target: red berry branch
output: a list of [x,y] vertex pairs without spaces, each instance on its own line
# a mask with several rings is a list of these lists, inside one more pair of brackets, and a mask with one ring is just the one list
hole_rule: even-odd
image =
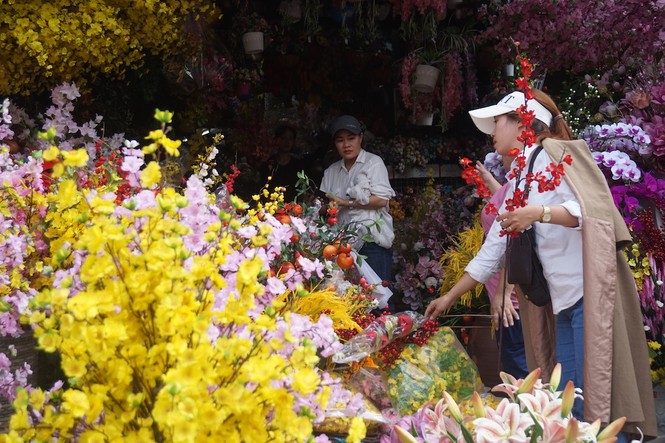
[[[460,164],[463,168],[461,176],[467,184],[472,184],[475,186],[477,194],[483,199],[487,199],[491,198],[491,193],[482,179],[478,171],[472,166],[473,162],[465,157],[460,159]],[[498,209],[491,203],[489,203],[484,207],[487,214],[496,214]]]

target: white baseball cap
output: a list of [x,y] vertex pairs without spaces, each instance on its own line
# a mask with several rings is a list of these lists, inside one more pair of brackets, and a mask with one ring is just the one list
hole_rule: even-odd
[[[521,105],[525,104],[525,97],[522,92],[516,91],[506,96],[495,105],[468,111],[474,123],[483,133],[490,134],[494,131],[495,126],[494,117],[516,111]],[[527,103],[527,110],[534,112],[536,119],[541,121],[549,127],[553,117],[550,111],[541,104],[536,99],[530,99]]]

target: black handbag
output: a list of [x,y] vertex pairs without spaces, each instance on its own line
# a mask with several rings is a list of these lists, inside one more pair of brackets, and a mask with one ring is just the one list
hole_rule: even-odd
[[[545,306],[551,302],[551,298],[547,281],[544,276],[542,265],[536,253],[536,240],[535,229],[532,227],[514,236],[509,236],[506,251],[506,274],[508,283],[517,284],[527,300],[537,306]],[[532,154],[529,165],[528,173],[532,172],[533,166],[535,159],[542,149],[540,145]],[[528,187],[525,191],[528,199]]]

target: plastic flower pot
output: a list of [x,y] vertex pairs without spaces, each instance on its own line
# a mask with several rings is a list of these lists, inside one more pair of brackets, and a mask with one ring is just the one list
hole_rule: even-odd
[[421,64],[416,67],[415,78],[413,88],[417,91],[425,93],[431,93],[434,89],[440,73],[439,69],[433,66]]
[[242,35],[242,39],[244,50],[246,54],[255,54],[262,53],[264,48],[264,39],[263,32],[248,32]]
[[433,122],[434,114],[433,112],[426,112],[419,116],[416,120],[416,124],[419,126],[432,126]]

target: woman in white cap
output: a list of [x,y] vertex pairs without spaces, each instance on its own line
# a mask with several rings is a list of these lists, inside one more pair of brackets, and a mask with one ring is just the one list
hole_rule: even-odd
[[[435,318],[451,307],[463,293],[484,282],[502,266],[507,240],[499,234],[502,229],[512,233],[535,228],[538,255],[549,287],[556,328],[549,327],[546,316],[522,316],[528,356],[532,365],[534,354],[543,353],[539,346],[555,343],[556,359],[562,366],[561,387],[570,379],[583,390],[584,402],[576,401],[573,413],[579,419],[590,421],[600,419],[604,424],[621,417],[627,417],[625,431],[637,433],[638,426],[646,435],[657,435],[646,339],[634,279],[621,249],[631,243],[629,231],[615,206],[606,181],[583,140],[571,140],[571,133],[557,106],[547,94],[534,89],[534,99],[525,100],[523,92],[513,92],[494,105],[469,112],[474,123],[481,131],[492,136],[494,147],[501,156],[520,145],[517,139],[524,127],[516,109],[525,104],[535,115],[532,126],[538,143],[522,148],[528,165],[537,146],[542,145],[543,151],[536,155],[533,171],[552,178],[545,168],[553,162],[558,163],[569,153],[573,159],[571,166],[565,165],[565,179],[553,190],[538,193],[537,182],[532,183],[527,206],[507,212],[505,202],[498,210],[497,222],[493,224],[481,249],[465,270],[465,274],[449,292],[431,303],[426,310],[426,318]],[[515,178],[506,199],[511,198],[515,187]],[[548,378],[552,367],[543,368]],[[528,302],[521,297],[520,307]]]
[[[343,224],[354,224],[359,230],[359,236],[353,246],[358,250],[360,255],[366,256],[366,260],[369,265],[384,282],[391,281],[392,265],[392,245],[394,238],[392,218],[388,211],[389,200],[396,195],[390,184],[387,169],[381,157],[366,151],[362,148],[363,130],[358,120],[349,114],[338,117],[332,124],[330,132],[339,155],[342,158],[334,163],[325,170],[320,188],[328,197],[337,202],[339,208],[338,221]],[[363,242],[361,237],[368,234],[372,241]]]

